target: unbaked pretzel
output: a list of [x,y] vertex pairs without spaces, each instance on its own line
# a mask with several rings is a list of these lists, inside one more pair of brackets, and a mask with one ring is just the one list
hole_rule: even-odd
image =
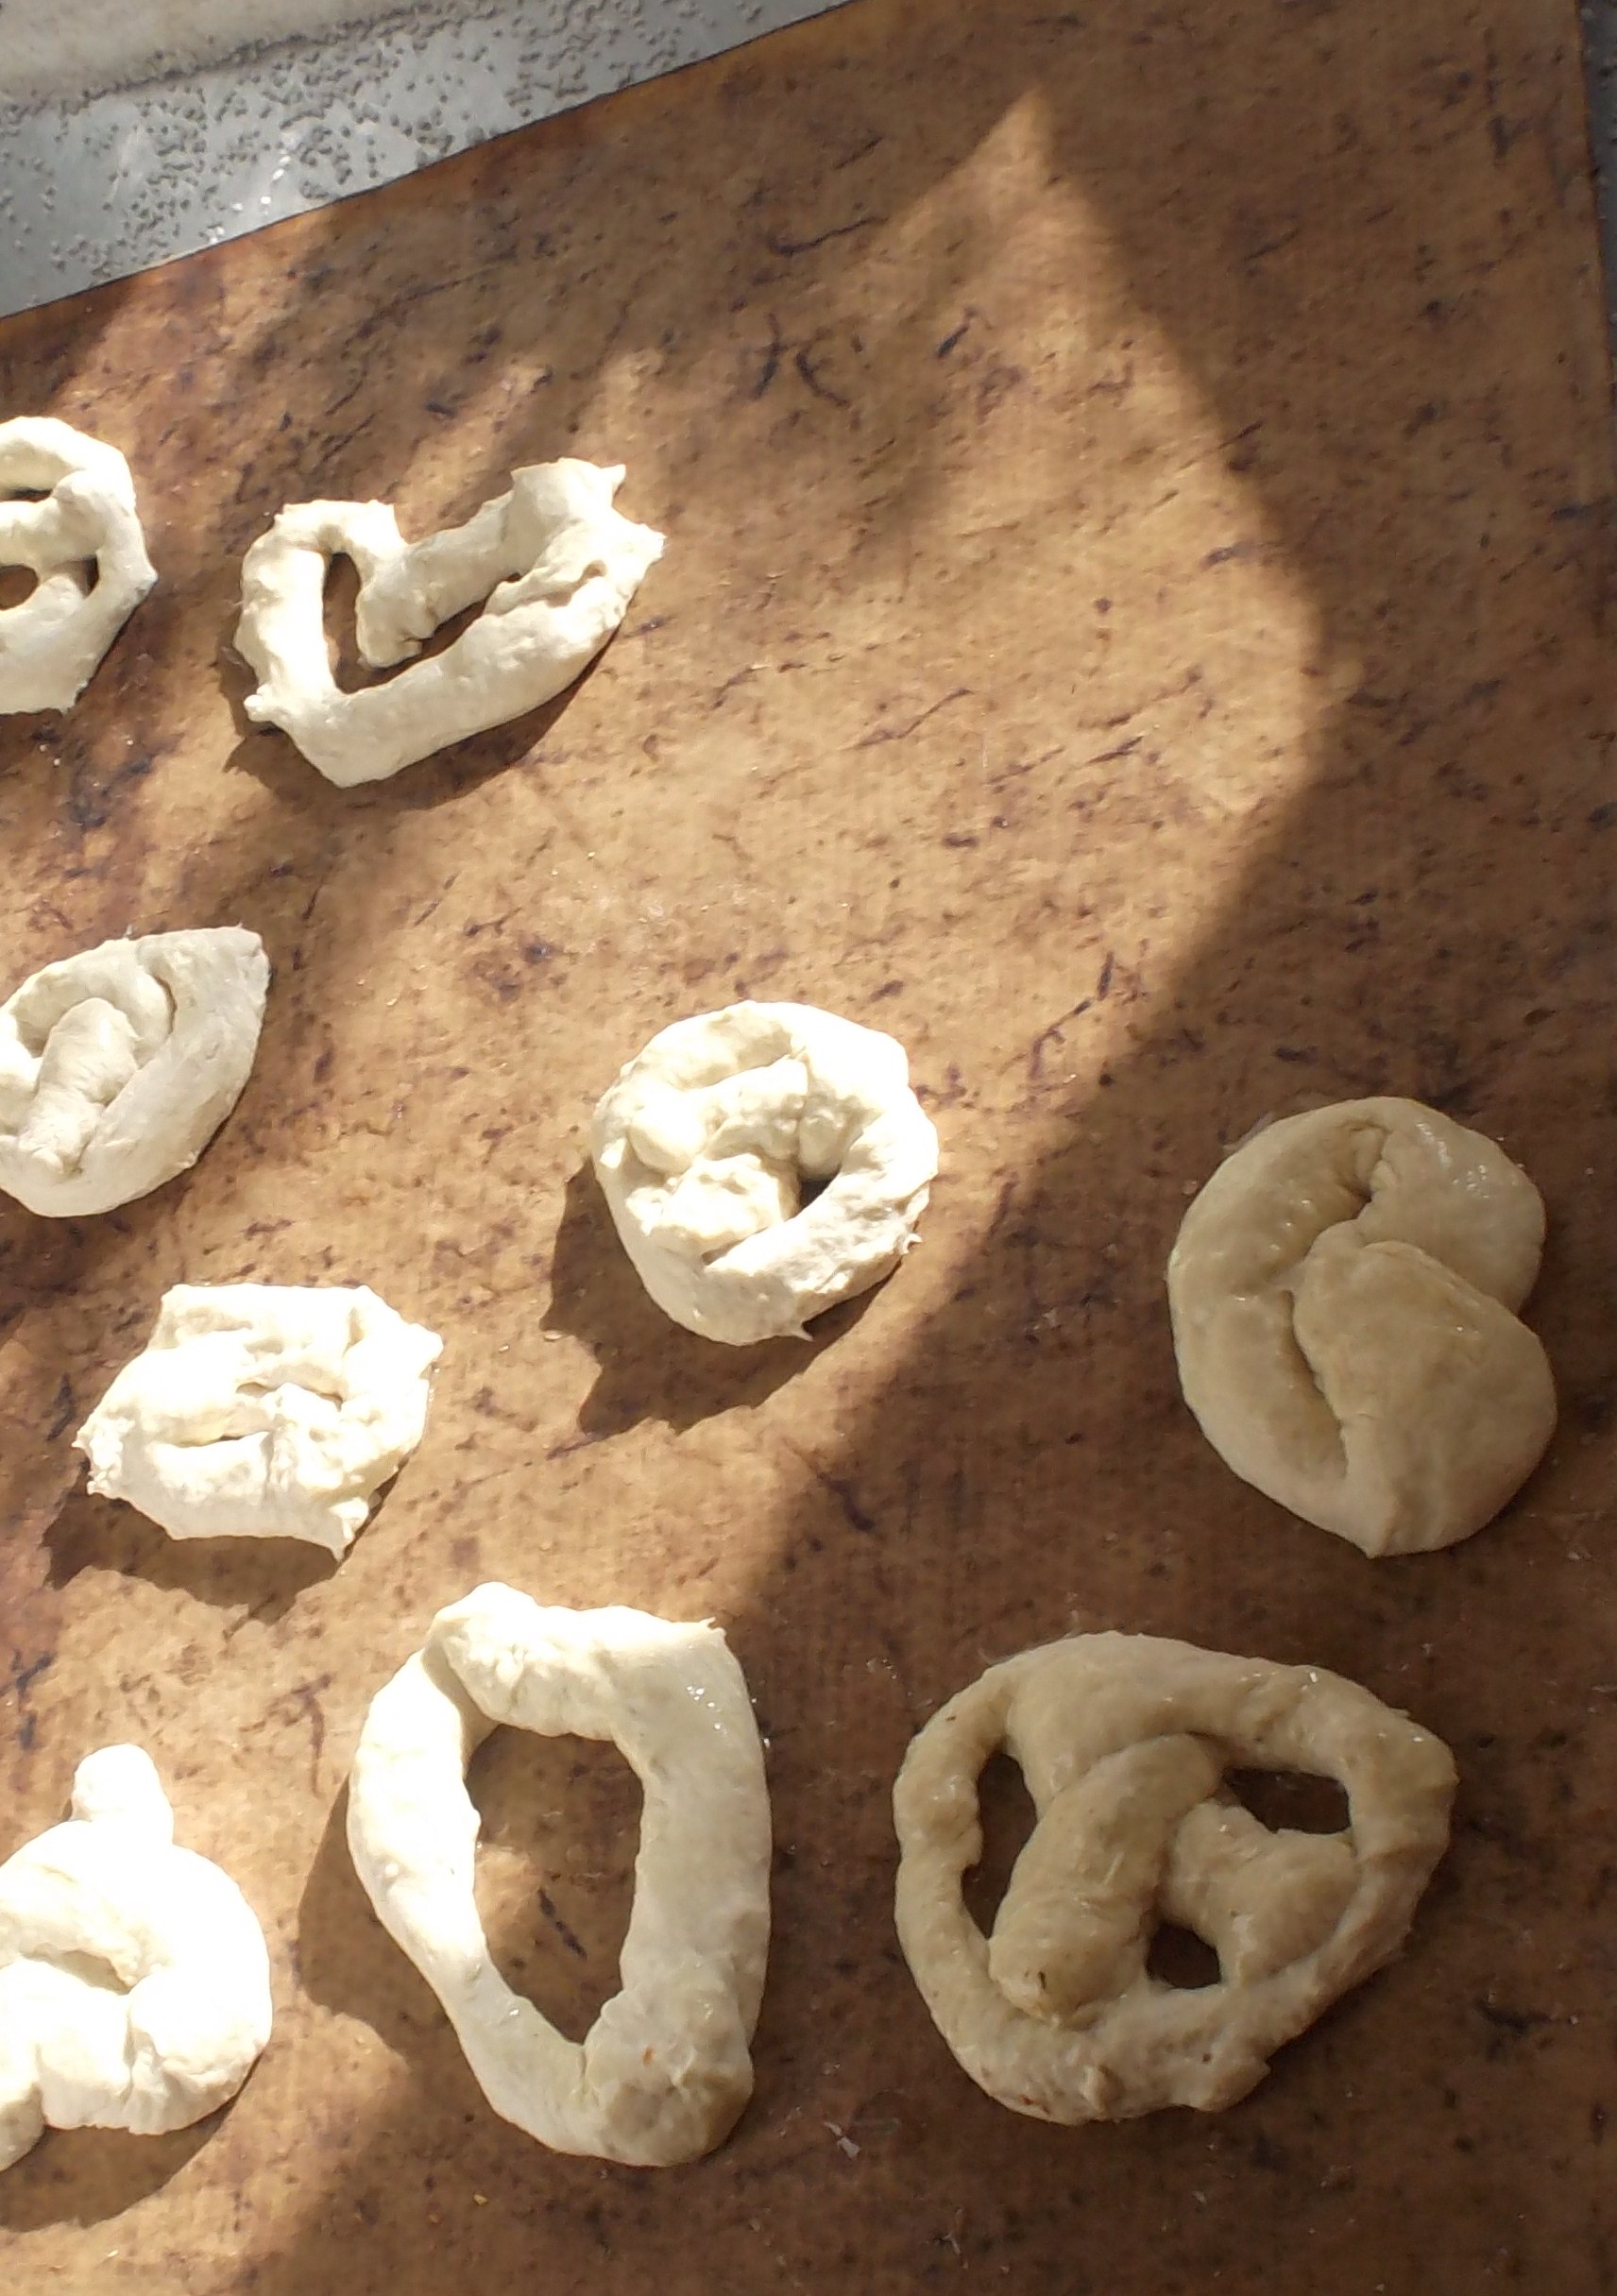
[[[624,519],[612,505],[625,470],[567,458],[513,471],[511,491],[486,503],[467,523],[406,546],[388,504],[325,501],[287,506],[247,552],[242,570],[243,608],[235,644],[262,681],[243,706],[254,723],[279,725],[326,778],[344,788],[384,778],[445,747],[534,709],[570,685],[617,629],[641,580],[663,548],[662,535]],[[324,627],[324,588],[331,559],[347,554],[360,573],[355,628],[361,658],[373,670],[409,660],[442,623],[485,600],[483,613],[444,652],[386,683],[345,693],[332,676]]]
[[[1305,2029],[1329,2003],[1395,1955],[1445,1843],[1455,1772],[1445,1745],[1359,1687],[1324,1671],[1225,1656],[1175,1641],[1111,1633],[1073,1637],[999,1663],[941,1709],[913,1740],[894,1791],[900,1852],[895,1917],[903,1951],[933,2018],[961,2065],[991,2095],[1015,2111],[1060,2123],[1132,2117],[1175,2103],[1211,2111],[1237,2101],[1263,2077],[1272,2051]],[[982,1853],[977,1782],[987,1760],[1002,1746],[1019,1762],[1038,1815],[986,1940],[964,1907],[961,1882]],[[1226,1768],[1302,1771],[1337,1779],[1348,1796],[1349,1826],[1338,1835],[1269,1830],[1220,1786]],[[1146,1958],[1159,1920],[1197,1932],[1219,1955],[1220,1981],[1197,1989],[1173,1988],[1149,1974]]]
[[152,588],[157,575],[146,554],[129,468],[121,451],[52,417],[19,417],[0,424],[0,566],[22,568],[37,576],[36,587],[19,604],[0,610],[0,713],[67,710],[75,703],[129,614]]
[[[621,1238],[652,1297],[674,1321],[706,1336],[739,1346],[781,1335],[804,1337],[807,1320],[883,1280],[911,1248],[938,1163],[937,1133],[911,1089],[904,1048],[884,1034],[803,1004],[744,1002],[666,1027],[626,1065],[596,1109],[592,1135],[593,1161]],[[810,1202],[800,1201],[803,1182],[826,1182]]]
[[1412,1100],[1380,1097],[1336,1104],[1270,1124],[1249,1138],[1211,1178],[1186,1212],[1167,1267],[1169,1301],[1183,1395],[1210,1441],[1237,1474],[1298,1514],[1375,1556],[1438,1549],[1471,1536],[1501,1509],[1538,1463],[1556,1423],[1554,1381],[1540,1342],[1516,1317],[1537,1276],[1544,1233],[1543,1205],[1530,1180],[1489,1139]]
[[172,1812],[149,1757],[134,1745],[114,1745],[86,1757],[75,1775],[71,1818],[33,1840],[0,1866],[0,2170],[23,2157],[48,2125],[63,2129],[92,2126],[153,2135],[191,2125],[235,2095],[270,2036],[272,2015],[267,1952],[260,1925],[233,1881],[208,1859],[174,1845]]
[[421,1440],[439,1338],[400,1317],[367,1287],[242,1285],[176,1286],[164,1295],[156,1327],[145,1350],[125,1367],[73,1440],[90,1461],[90,1491],[128,1501],[178,1538],[291,1536],[342,1556],[366,1521],[375,1495]]
[[265,1001],[269,968],[259,936],[239,927],[179,931],[107,943],[44,967],[25,982],[0,1009],[0,1187],[37,1213],[68,1217],[106,1212],[148,1193],[191,1166],[236,1102],[253,1065]]
[[[675,1624],[629,1608],[546,1609],[507,1587],[487,1584],[434,1619],[425,1645],[372,1700],[350,1774],[348,1835],[356,1868],[382,1923],[426,1978],[452,2022],[474,2074],[496,2112],[554,2150],[645,2167],[694,2160],[723,2141],[752,2093],[749,2047],[761,1996],[769,1936],[770,1814],[760,1745],[743,1677],[720,1631],[709,1624]],[[463,1781],[471,1752],[499,1725],[614,1742],[641,1779],[643,1804],[633,1910],[621,1955],[621,1984],[580,2045],[566,2040],[495,1968],[473,1898],[478,1814]]]

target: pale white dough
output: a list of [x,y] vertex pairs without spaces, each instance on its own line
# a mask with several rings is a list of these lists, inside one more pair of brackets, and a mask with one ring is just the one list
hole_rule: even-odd
[[234,2096],[269,2039],[272,2018],[268,1960],[261,1927],[234,1882],[208,1859],[174,1845],[172,1812],[150,1758],[134,1745],[111,1745],[85,1758],[75,1776],[71,1818],[22,1847],[0,1867],[0,2170],[23,2157],[47,2126],[109,2128],[153,2135],[189,2126]]
[[147,1348],[124,1368],[74,1439],[90,1463],[91,1492],[127,1500],[177,1539],[237,1536],[298,1538],[343,1556],[367,1517],[375,1495],[420,1441],[440,1340],[434,1333],[406,1321],[368,1288],[241,1285],[175,1287],[165,1295]]
[[[803,1004],[746,1002],[672,1024],[625,1066],[596,1110],[592,1133],[593,1162],[621,1238],[653,1299],[679,1324],[708,1337],[739,1346],[777,1335],[804,1336],[807,1320],[881,1281],[909,1250],[938,1165],[937,1132],[910,1088],[905,1050],[887,1035]],[[802,1182],[828,1183],[800,1209]]]
[[1553,1377],[1540,1342],[1516,1316],[1537,1278],[1544,1233],[1543,1204],[1530,1180],[1490,1141],[1414,1100],[1381,1097],[1335,1104],[1266,1126],[1232,1153],[1187,1210],[1168,1264],[1167,1285],[1183,1392],[1211,1443],[1236,1473],[1294,1512],[1376,1556],[1438,1549],[1473,1534],[1505,1505],[1542,1455],[1557,1419]]
[[43,968],[0,1006],[0,1187],[38,1214],[63,1217],[103,1213],[149,1193],[189,1167],[233,1107],[252,1069],[270,972],[260,938],[244,927],[184,930],[107,943]]
[[[38,577],[36,587],[21,604],[0,610],[0,713],[67,710],[75,703],[128,616],[150,590],[157,577],[145,551],[130,472],[123,453],[53,417],[19,417],[0,423],[0,566],[26,569]],[[43,499],[17,499],[21,490]]]
[[[721,1632],[710,1624],[676,1624],[623,1607],[582,1611],[546,1607],[499,1584],[484,1586],[434,1619],[425,1645],[372,1700],[349,1780],[348,1836],[355,1865],[381,1921],[438,1995],[492,2108],[553,2150],[653,2168],[694,2160],[723,2141],[752,2094],[750,2045],[761,1998],[769,1937],[770,1813],[760,1744],[743,1676]],[[503,1981],[492,1961],[472,1894],[479,1816],[464,1784],[469,1755],[496,1725],[614,1742],[641,1779],[643,1802],[633,1911],[621,1956],[621,1983],[580,2045],[569,2041]]]
[[[612,505],[624,470],[569,458],[513,471],[511,491],[485,504],[466,524],[406,546],[389,505],[322,501],[287,507],[246,553],[236,645],[262,681],[244,705],[249,719],[283,728],[308,760],[339,787],[375,781],[463,739],[532,710],[571,684],[617,629],[643,576],[663,550],[662,535],[624,519]],[[373,670],[408,660],[444,621],[483,600],[485,611],[443,653],[387,682],[345,694],[332,677],[324,626],[324,587],[331,558],[348,555],[360,574],[355,624],[360,655]]]
[[[1210,2111],[1236,2102],[1263,2078],[1270,2055],[1398,1950],[1447,1838],[1455,1771],[1443,1743],[1356,1685],[1320,1670],[1236,1658],[1151,1637],[1081,1634],[997,1664],[939,1710],[912,1741],[893,1794],[901,1854],[894,1909],[903,1952],[942,2035],[971,2078],[1011,2110],[1060,2123],[1131,2117],[1174,2104]],[[962,1903],[962,1881],[982,1854],[977,1782],[989,1759],[1002,1747],[1019,1763],[1037,1815],[986,1939]],[[1338,1780],[1348,1798],[1347,1829],[1327,1834],[1266,1828],[1222,1783],[1226,1769],[1300,1771]],[[1149,1973],[1147,1955],[1160,1923],[1189,1929],[1217,1952],[1219,1981],[1194,1988],[1172,1986]]]

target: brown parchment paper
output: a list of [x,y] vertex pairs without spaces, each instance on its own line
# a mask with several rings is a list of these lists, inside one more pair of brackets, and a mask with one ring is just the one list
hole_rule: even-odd
[[[109,933],[245,921],[277,968],[258,1065],[241,1105],[190,1177],[100,1221],[0,1214],[0,1848],[53,1822],[84,1751],[133,1737],[158,1759],[186,1843],[223,1861],[263,1917],[275,1959],[276,2037],[234,2107],[170,2139],[53,2134],[0,2182],[0,2284],[161,2296],[1009,2288],[1069,2296],[1611,2288],[1617,1569],[1611,1553],[1614,1154],[1609,410],[1574,14],[1560,0],[1050,7],[1043,0],[863,0],[796,31],[249,240],[0,327],[0,412],[55,412],[128,452],[162,578],[73,716],[0,724],[5,982]],[[890,1780],[917,1723],[991,1659],[1091,1624],[1337,1668],[1441,1732],[1463,1771],[1455,1842],[1403,1958],[1292,2049],[1239,2109],[1069,2133],[1004,2113],[960,2074],[929,2024],[893,1940]],[[489,2113],[427,1990],[374,1924],[342,1847],[343,1777],[366,1702],[444,1602],[496,1575],[546,1599],[719,1618],[748,1673],[771,1751],[777,1923],[750,2112],[724,2151],[689,2170],[633,2173],[549,2155]],[[1417,1094],[1501,1138],[1543,1189],[1553,1234],[1532,1316],[1555,1360],[1564,1414],[1549,1460],[1501,1522],[1453,1554],[1379,1565],[1285,1516],[1226,1472],[1178,1401],[1161,1272],[1186,1195],[1265,1112],[1379,1090]],[[622,506],[670,536],[615,645],[562,705],[366,791],[339,792],[239,710],[249,681],[229,655],[241,553],[285,500],[383,496],[413,534],[468,515],[519,463],[566,451],[628,464]],[[639,1293],[584,1167],[592,1099],[657,1026],[744,994],[812,999],[900,1035],[944,1140],[921,1248],[885,1290],[797,1345],[735,1354],[680,1334]],[[366,1281],[447,1342],[426,1439],[350,1556],[173,1544],[128,1510],[84,1497],[69,1438],[177,1281]],[[491,1832],[480,1887],[502,1963],[575,2032],[613,1983],[637,1801],[609,1753],[496,1742],[473,1777]]]

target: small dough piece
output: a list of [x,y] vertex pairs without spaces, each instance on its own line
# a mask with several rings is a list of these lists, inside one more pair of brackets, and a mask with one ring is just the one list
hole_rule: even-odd
[[[567,458],[513,471],[511,491],[485,504],[466,524],[406,546],[388,504],[320,501],[287,506],[245,555],[236,646],[262,681],[244,706],[254,723],[280,726],[327,779],[345,788],[382,779],[455,742],[528,712],[563,691],[606,644],[664,543],[662,535],[624,519],[612,505],[625,470]],[[442,623],[485,599],[484,612],[447,649],[386,683],[345,693],[332,677],[324,623],[324,588],[331,559],[339,553],[352,560],[360,576],[355,626],[360,655],[376,670],[409,660]]]
[[1412,1100],[1382,1097],[1336,1104],[1273,1123],[1248,1138],[1211,1178],[1186,1212],[1168,1264],[1167,1285],[1183,1393],[1210,1442],[1234,1472],[1300,1516],[1376,1556],[1430,1551],[1468,1538],[1497,1515],[1540,1460],[1556,1423],[1554,1382],[1540,1341],[1516,1317],[1537,1278],[1544,1233],[1543,1204],[1529,1179],[1489,1139]]
[[126,1366],[74,1439],[90,1463],[90,1492],[128,1501],[176,1538],[291,1537],[320,1546],[340,1559],[367,1519],[375,1495],[420,1441],[440,1338],[406,1321],[368,1288],[177,1285],[166,1294],[147,1349]]
[[133,1744],[106,1747],[81,1760],[75,1777],[71,1818],[27,1844],[0,1866],[0,2170],[31,2149],[44,2128],[98,2127],[156,2135],[189,2126],[234,2097],[269,2038],[272,2021],[268,1959],[262,1929],[234,1882],[211,1861],[173,1844],[173,1815],[149,1756]]
[[121,451],[52,417],[19,417],[0,424],[0,566],[26,569],[37,576],[36,587],[20,604],[0,611],[0,713],[68,710],[76,702],[130,613],[147,594],[158,578],[146,553],[128,465]]
[[[1105,1632],[1063,1640],[996,1665],[939,1710],[913,1740],[894,1790],[900,1857],[895,1910],[901,1947],[935,2022],[964,2070],[1000,2103],[1031,2117],[1066,2124],[1137,2117],[1171,2104],[1214,2111],[1239,2100],[1264,2077],[1271,2054],[1397,1952],[1446,1842],[1455,1771],[1444,1744],[1354,1684],[1320,1670],[1231,1657],[1164,1640]],[[961,1884],[982,1852],[977,1780],[1000,1747],[1019,1763],[1037,1814],[986,1941],[966,1910]],[[1327,1835],[1265,1828],[1220,1782],[1227,1767],[1302,1772],[1338,1779],[1349,1799],[1348,1829]],[[1221,1980],[1192,1990],[1151,1976],[1146,1961],[1159,1921],[1194,1930],[1218,1954]]]
[[[807,1337],[806,1321],[882,1281],[910,1249],[938,1165],[937,1133],[910,1087],[905,1051],[892,1037],[803,1004],[743,1002],[665,1028],[621,1072],[596,1109],[591,1138],[594,1165],[621,1240],[653,1300],[679,1325],[707,1337],[739,1347],[774,1336]],[[802,1182],[827,1183],[799,1209]]]
[[252,1069],[270,973],[261,940],[244,927],[184,930],[103,944],[41,969],[0,1006],[0,1187],[39,1215],[65,1217],[101,1214],[145,1195],[190,1167],[235,1104]]
[[[491,1583],[436,1615],[424,1646],[372,1700],[349,1781],[348,1836],[355,1865],[380,1920],[435,1992],[494,2110],[553,2150],[639,2166],[674,2166],[709,2152],[728,2134],[753,2090],[750,2045],[762,1992],[769,1936],[770,1812],[760,1743],[743,1676],[720,1630],[709,1624],[675,1624],[630,1608],[546,1609],[510,1588]],[[615,1742],[640,1779],[644,1795],[633,1911],[621,1956],[621,1990],[606,2002],[581,2046],[567,2040],[497,1973],[472,1895],[479,1818],[464,1781],[474,1748],[500,1725]]]

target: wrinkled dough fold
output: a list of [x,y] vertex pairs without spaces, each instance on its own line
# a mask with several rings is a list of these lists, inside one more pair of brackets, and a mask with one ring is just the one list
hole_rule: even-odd
[[260,937],[242,927],[179,930],[104,944],[46,966],[25,982],[0,1009],[0,1187],[38,1214],[64,1217],[101,1214],[145,1195],[190,1167],[236,1103],[253,1067],[270,973]]
[[937,1134],[910,1086],[905,1050],[891,1037],[807,1005],[748,1002],[672,1024],[625,1066],[594,1113],[591,1155],[617,1230],[650,1295],[672,1319],[699,1335],[735,1346],[805,1334],[808,1320],[882,1281],[910,1250],[938,1166]]
[[440,1342],[435,1334],[407,1322],[368,1288],[235,1285],[174,1287],[165,1295],[147,1348],[124,1368],[74,1439],[90,1463],[90,1491],[129,1502],[176,1538],[288,1537],[309,1541],[341,1557],[367,1519],[375,1495],[420,1441]]
[[145,546],[128,464],[119,451],[53,417],[19,417],[0,423],[0,566],[26,570],[36,577],[35,587],[20,604],[0,610],[0,713],[68,710],[77,699],[128,618],[157,581]]
[[[1357,1686],[1325,1672],[1210,1653],[1181,1642],[1111,1633],[1077,1636],[1003,1661],[945,1705],[913,1740],[893,1793],[900,1856],[894,1912],[902,1949],[935,2022],[962,2066],[990,2095],[1015,2111],[1060,2123],[1131,2117],[1174,2104],[1210,2111],[1235,2102],[1262,2079],[1271,2054],[1397,1951],[1447,1837],[1455,1768],[1441,1743]],[[983,1851],[977,1786],[984,1765],[1002,1747],[1019,1763],[1037,1815],[986,1939],[965,1908],[962,1883]],[[1350,1804],[1347,1830],[1328,1836],[1264,1827],[1223,1783],[1227,1770],[1301,1770],[1339,1780]],[[1187,1990],[1161,1982],[1148,1968],[1150,1941],[1163,1921],[1193,1930],[1218,1954],[1219,1981]]]
[[45,2128],[98,2127],[152,2135],[189,2126],[234,2096],[269,2038],[272,2024],[268,1959],[262,1930],[237,1887],[214,1863],[174,1844],[172,1812],[149,1757],[133,1745],[114,1745],[86,1757],[76,1773],[71,1816],[0,1863],[0,2170],[23,2157]]
[[1434,1549],[1471,1536],[1507,1502],[1542,1454],[1556,1421],[1553,1379],[1540,1343],[1517,1316],[1536,1279],[1543,1239],[1543,1206],[1529,1179],[1491,1142],[1417,1102],[1381,1097],[1335,1105],[1269,1125],[1238,1148],[1188,1208],[1168,1265],[1168,1289],[1183,1392],[1210,1441],[1235,1472],[1295,1512],[1377,1556]]

